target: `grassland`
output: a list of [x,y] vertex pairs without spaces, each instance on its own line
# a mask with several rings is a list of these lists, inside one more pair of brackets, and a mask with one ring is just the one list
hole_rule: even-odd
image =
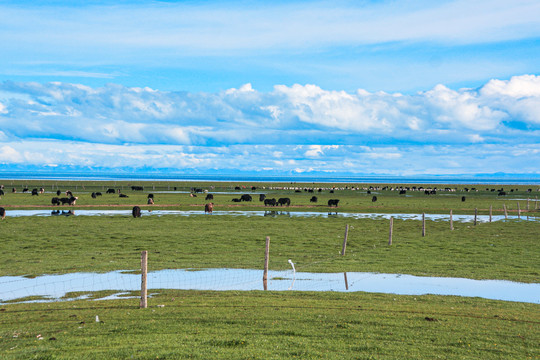
[[[0,180],[4,187],[5,194],[0,201],[0,205],[7,209],[19,207],[28,209],[50,207],[52,198],[57,190],[64,192],[70,189],[78,198],[75,208],[96,208],[109,207],[130,208],[134,205],[146,206],[147,194],[154,193],[156,203],[151,208],[202,209],[206,201],[204,193],[198,193],[196,197],[190,197],[189,193],[194,189],[201,189],[213,193],[216,210],[256,209],[260,210],[265,205],[258,201],[258,195],[263,192],[269,198],[289,197],[291,201],[290,211],[305,209],[312,211],[328,211],[327,203],[329,199],[340,199],[339,212],[374,212],[391,213],[395,212],[416,213],[447,213],[452,209],[454,213],[471,214],[478,208],[479,214],[488,214],[491,206],[494,214],[503,214],[503,204],[510,214],[517,214],[518,202],[522,212],[528,210],[528,216],[538,216],[540,190],[538,186],[510,185],[434,185],[410,184],[406,185],[392,184],[320,184],[304,183],[282,184],[266,183],[244,184],[231,183],[139,182],[77,182],[71,181],[59,182],[47,181],[31,182]],[[425,195],[424,191],[407,190],[405,194],[400,194],[399,189],[404,187],[415,188],[438,189],[436,195]],[[233,203],[232,198],[238,198],[243,194],[252,194],[254,202]],[[21,193],[24,188],[31,189],[45,188],[46,193],[39,196],[32,196],[28,193]],[[121,198],[116,194],[105,194],[109,188],[125,193],[129,198]],[[145,191],[132,191],[130,186],[143,186]],[[103,196],[92,199],[91,192],[101,192]],[[317,203],[309,202],[312,196],[318,196]],[[500,188],[505,190],[506,196],[498,196]],[[377,202],[372,201],[373,196],[377,196]],[[18,193],[11,193],[12,188],[16,189]],[[306,190],[313,189],[313,194]],[[257,188],[251,191],[252,185]],[[445,192],[445,188],[453,190]]]
[[[371,185],[309,184],[255,184],[257,190],[251,191],[252,184],[158,182],[154,183],[52,182],[0,181],[5,187],[0,203],[7,211],[7,218],[0,222],[2,249],[0,253],[0,275],[28,275],[90,271],[138,270],[141,250],[149,250],[150,270],[173,268],[263,268],[265,236],[271,237],[270,269],[289,269],[288,259],[293,259],[300,271],[324,272],[365,271],[490,279],[502,279],[538,283],[540,278],[539,221],[503,221],[477,224],[455,222],[453,232],[446,221],[428,221],[426,236],[421,236],[421,221],[395,220],[393,245],[388,245],[389,221],[335,217],[315,218],[287,217],[240,217],[231,215],[147,216],[137,219],[128,216],[10,217],[9,212],[16,209],[51,208],[50,200],[57,188],[72,191],[79,198],[75,207],[64,206],[57,209],[130,208],[134,205],[152,209],[203,210],[205,194],[189,197],[192,188],[205,189],[214,194],[215,210],[263,210],[257,194],[264,193],[269,197],[290,197],[292,205],[287,211],[328,211],[327,199],[340,199],[339,212],[413,213],[472,214],[478,209],[479,214],[503,214],[503,204],[512,215],[517,215],[518,202],[523,217],[539,217],[535,198],[540,194],[535,186],[486,186],[437,185],[438,189],[456,188],[452,191],[438,190],[435,195],[409,190],[400,196],[397,185]],[[162,290],[149,299],[149,309],[137,309],[137,299],[17,304],[2,305],[0,311],[0,358],[13,359],[165,359],[287,359],[291,358],[310,359],[407,359],[430,358],[456,359],[501,358],[532,359],[540,357],[540,305],[443,296],[405,296],[357,293],[201,292]],[[43,186],[47,192],[38,196],[20,192],[23,187],[38,188]],[[247,193],[255,197],[252,203],[233,203],[231,199]],[[346,224],[350,226],[346,256],[340,254]],[[107,188],[120,189],[128,198],[104,194]],[[145,206],[148,192],[154,194],[156,205]],[[131,185],[144,185],[145,191],[131,191]],[[320,192],[308,193],[304,188],[325,188]],[[98,190],[104,195],[93,200],[90,194]],[[503,187],[507,196],[497,196],[497,190]],[[320,199],[316,204],[308,201],[315,195]],[[103,322],[94,322],[97,314]]]
[[[24,217],[6,218],[1,224],[3,237],[0,258],[0,275],[31,275],[91,271],[138,270],[141,250],[149,251],[150,270],[173,268],[236,268],[261,269],[264,263],[265,236],[271,237],[270,269],[280,270],[290,268],[287,259],[293,259],[299,271],[322,272],[366,271],[434,276],[465,277],[479,279],[503,279],[538,283],[540,278],[538,243],[540,223],[531,221],[516,221],[485,223],[475,226],[470,223],[454,223],[455,230],[451,231],[447,222],[427,222],[426,237],[421,236],[421,221],[394,220],[393,246],[388,246],[389,223],[385,220],[356,220],[344,218],[256,217],[201,215],[188,217],[168,215],[164,216],[144,216],[138,219],[127,216]],[[350,225],[346,256],[340,256],[346,224]]]
[[[15,304],[3,307],[0,316],[0,356],[4,359],[298,359],[537,359],[540,353],[538,346],[540,321],[538,305],[453,297],[427,296],[403,296],[357,293],[344,294],[334,293],[217,292],[173,291],[168,290],[151,299],[148,309],[137,309],[132,300],[85,301],[39,304]],[[97,314],[100,322],[94,321]]]

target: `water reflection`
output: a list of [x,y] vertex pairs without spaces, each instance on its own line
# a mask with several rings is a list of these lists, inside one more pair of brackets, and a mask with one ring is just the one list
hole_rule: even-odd
[[264,216],[275,217],[282,216],[287,217],[291,217],[291,215],[289,211],[264,211]]
[[61,210],[52,210],[51,213],[52,216],[64,215],[65,216],[75,215],[75,211],[73,210],[67,210],[69,211]]
[[[422,214],[402,213],[346,213],[334,211],[325,213],[325,212],[269,210],[259,211],[218,211],[214,210],[212,215],[223,215],[252,217],[261,216],[276,217],[280,216],[293,217],[307,217],[365,219],[384,220],[389,220],[391,216],[395,219],[408,220],[422,220]],[[6,211],[6,217],[40,216],[63,215],[75,215],[75,211],[56,210],[47,209],[39,210],[10,210]],[[78,210],[76,212],[76,216],[132,216],[131,210],[112,210],[102,209],[96,210]],[[153,215],[158,216],[169,215],[186,216],[205,215],[204,210],[191,210],[187,211],[175,210],[142,210],[142,216],[148,216]],[[496,215],[492,216],[492,221],[516,220],[531,221],[540,221],[540,217],[530,216],[521,213],[521,216],[515,215]],[[427,221],[449,221],[450,217],[449,214],[424,214]],[[453,222],[473,222],[475,215],[459,215],[453,214]],[[482,223],[488,223],[490,218],[489,215],[477,215],[477,222]]]
[[[451,295],[540,304],[540,285],[498,280],[475,280],[459,278],[420,277],[408,275],[352,272],[342,273],[316,273],[296,272],[290,271],[269,271],[268,289],[272,291],[313,291],[366,292],[389,293],[404,295],[421,295],[426,294]],[[40,296],[46,301],[58,300],[71,292],[93,292],[107,290],[114,290],[121,293],[140,290],[140,275],[117,271],[103,274],[85,273],[76,273],[60,275],[45,275],[34,278],[16,277],[0,277],[0,303],[32,296]],[[196,271],[189,269],[176,270],[164,270],[148,273],[148,289],[215,290],[219,291],[236,290],[240,291],[263,290],[263,270],[227,269],[208,269]]]

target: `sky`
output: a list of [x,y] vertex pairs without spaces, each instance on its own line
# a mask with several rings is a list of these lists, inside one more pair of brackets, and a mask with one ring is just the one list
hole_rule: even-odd
[[88,171],[176,172],[190,174],[220,173],[389,175],[393,176],[513,174],[540,178],[540,4],[537,0],[347,1],[98,1],[7,1],[0,1],[0,170],[81,169]]

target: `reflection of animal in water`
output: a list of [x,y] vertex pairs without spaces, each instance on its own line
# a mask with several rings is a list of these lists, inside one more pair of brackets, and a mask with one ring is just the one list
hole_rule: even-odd
[[286,216],[290,217],[290,212],[286,211],[276,211],[273,210],[269,211],[265,211],[264,216],[276,217],[277,216]]
[[138,206],[134,206],[132,210],[132,214],[134,218],[142,217],[141,216],[141,208]]
[[2,220],[5,219],[6,213],[5,209],[2,207],[0,207],[0,217]]
[[74,211],[72,210],[67,211],[53,210],[52,212],[51,210],[51,215],[58,216],[58,215],[62,215],[66,216],[75,215]]
[[211,203],[207,203],[209,204],[205,204],[205,214],[208,213],[210,213],[210,215],[213,211],[213,205],[215,204]]

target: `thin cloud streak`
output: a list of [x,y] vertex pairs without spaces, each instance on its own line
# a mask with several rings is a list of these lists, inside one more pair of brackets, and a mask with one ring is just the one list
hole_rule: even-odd
[[165,170],[169,172],[200,173],[218,172],[231,174],[239,171],[257,174],[318,173],[347,173],[353,175],[378,174],[383,175],[406,176],[431,175],[435,174],[456,175],[487,173],[514,173],[517,167],[524,174],[540,174],[536,165],[540,159],[540,145],[473,145],[457,147],[443,145],[437,146],[381,146],[371,147],[361,146],[235,145],[223,147],[176,146],[172,145],[115,145],[93,144],[68,141],[40,141],[32,140],[23,142],[9,142],[0,146],[0,157],[5,170],[9,166],[23,165],[27,167],[35,166],[51,170],[60,167],[121,170],[129,169],[134,172],[144,169]]
[[536,18],[540,10],[540,4],[536,1],[523,1],[516,2],[485,0],[484,1],[416,2],[416,6],[401,7],[393,2],[355,4],[346,2],[329,5],[321,2],[310,3],[309,6],[294,4],[258,4],[248,7],[243,4],[230,4],[221,7],[218,3],[195,5],[182,3],[164,4],[142,4],[72,7],[68,6],[38,7],[0,6],[0,19],[5,26],[2,37],[11,45],[24,43],[37,45],[37,49],[44,51],[43,44],[49,47],[87,47],[93,50],[120,47],[129,51],[135,49],[163,49],[170,52],[182,51],[192,55],[207,55],[215,52],[242,51],[248,49],[292,49],[349,45],[360,45],[404,41],[440,42],[458,44],[465,44],[533,38],[540,34],[540,25]]

